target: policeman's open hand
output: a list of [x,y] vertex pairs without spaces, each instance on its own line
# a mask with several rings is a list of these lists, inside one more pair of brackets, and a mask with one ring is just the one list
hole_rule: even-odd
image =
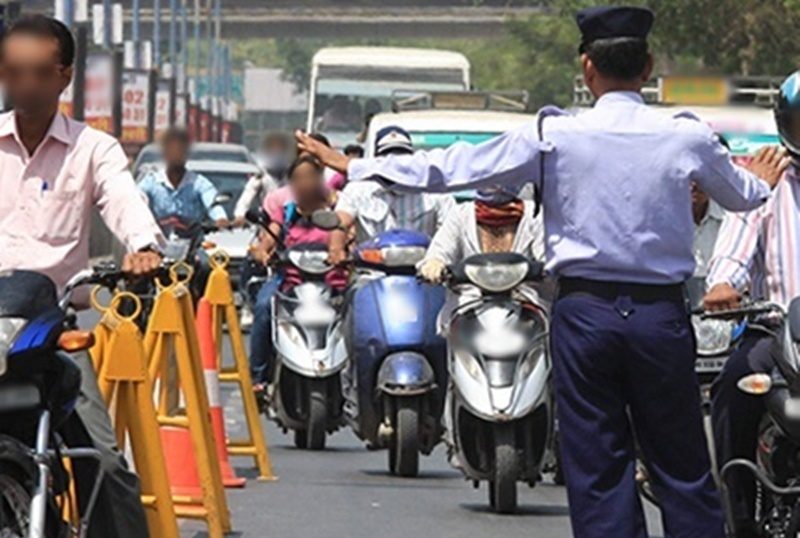
[[430,258],[432,259],[425,260],[419,268],[418,273],[421,278],[426,281],[434,284],[438,284],[442,282],[446,266],[440,259]]
[[336,150],[331,148],[309,136],[308,134],[298,130],[295,135],[298,146],[298,153],[306,152],[314,156],[323,164],[328,167],[341,173],[346,174],[348,165],[350,158]]
[[783,176],[791,161],[784,148],[777,146],[769,146],[761,149],[746,167],[751,172],[767,182],[773,189]]
[[742,297],[740,293],[732,285],[725,283],[721,283],[713,286],[705,296],[703,300],[703,305],[705,310],[709,312],[735,309],[740,306]]
[[138,252],[126,254],[123,259],[122,266],[122,272],[131,277],[143,277],[153,275],[160,268],[162,261],[162,257],[159,253],[151,251]]

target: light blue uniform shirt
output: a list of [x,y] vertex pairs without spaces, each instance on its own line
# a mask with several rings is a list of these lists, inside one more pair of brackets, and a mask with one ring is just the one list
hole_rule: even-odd
[[138,183],[139,189],[146,194],[151,209],[157,220],[174,215],[180,216],[191,221],[201,222],[207,219],[214,221],[227,218],[224,208],[213,205],[219,191],[212,182],[204,176],[188,170],[176,189],[169,180],[164,169],[160,169],[147,173]]
[[[681,283],[692,275],[695,263],[693,248],[694,224],[691,211],[690,184],[692,180],[727,210],[742,211],[758,207],[770,196],[769,186],[753,174],[733,164],[729,154],[709,127],[695,118],[671,116],[646,106],[638,93],[614,92],[603,95],[592,109],[576,115],[552,115],[544,120],[542,142],[535,122],[474,146],[464,143],[412,155],[350,161],[348,177],[351,181],[378,176],[416,190],[454,191],[500,183],[533,182],[541,191],[545,225],[547,269],[553,275],[608,281],[653,284]],[[544,178],[540,170],[543,157]]]

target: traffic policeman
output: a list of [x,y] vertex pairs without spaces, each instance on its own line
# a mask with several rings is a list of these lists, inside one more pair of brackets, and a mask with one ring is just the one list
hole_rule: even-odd
[[732,164],[729,153],[705,124],[685,116],[671,117],[646,107],[640,92],[654,65],[646,39],[654,19],[649,9],[629,7],[593,7],[576,15],[583,38],[579,48],[585,82],[598,101],[592,109],[574,116],[550,108],[540,112],[538,124],[524,126],[476,146],[462,144],[407,156],[349,160],[298,132],[300,146],[318,156],[326,165],[347,171],[350,181],[376,177],[418,190],[445,191],[532,180],[544,207],[548,271],[559,280],[560,293],[552,311],[551,338],[564,463],[574,536],[582,538],[640,538],[648,535],[635,483],[634,431],[649,467],[654,489],[662,502],[665,535],[677,537],[722,538],[724,532],[719,497],[711,475],[694,370],[695,351],[693,334],[684,304],[683,284],[692,274],[694,266],[690,181],[694,181],[724,208],[739,212],[762,205],[781,175],[782,155],[774,148],[759,155],[749,172]]

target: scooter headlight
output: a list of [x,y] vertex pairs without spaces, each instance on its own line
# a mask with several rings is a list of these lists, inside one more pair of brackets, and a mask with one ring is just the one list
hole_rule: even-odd
[[289,261],[295,266],[306,273],[313,274],[323,274],[329,271],[331,267],[327,262],[328,255],[326,251],[320,250],[300,250],[296,251],[290,251],[288,254]]
[[27,323],[27,320],[22,318],[0,318],[0,375],[6,374],[7,368],[7,364],[8,354],[16,338]]
[[466,263],[464,267],[464,271],[468,279],[477,286],[486,291],[497,293],[508,291],[514,288],[522,282],[528,274],[529,266],[526,260],[518,262],[505,264],[474,264]]
[[694,327],[696,338],[698,355],[703,356],[717,355],[726,352],[730,347],[735,323],[729,320],[707,319],[701,319],[693,316],[692,321]]

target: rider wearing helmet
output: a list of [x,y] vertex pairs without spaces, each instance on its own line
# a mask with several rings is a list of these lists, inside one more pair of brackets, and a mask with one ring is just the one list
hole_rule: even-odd
[[[704,300],[707,310],[722,310],[737,307],[745,293],[753,300],[765,300],[787,306],[800,292],[800,213],[796,209],[800,203],[800,71],[790,76],[782,85],[775,115],[782,144],[792,157],[784,179],[778,184],[769,200],[760,208],[744,213],[728,213],[724,219],[710,264],[707,284],[709,291]],[[748,374],[770,372],[774,365],[770,352],[772,339],[761,332],[750,330],[745,334],[742,344],[730,357],[712,389],[712,415],[718,464],[722,467],[730,460],[740,458],[755,459],[759,426],[765,410],[763,400],[746,394],[737,388],[737,382]],[[760,536],[754,524],[755,482],[750,474],[736,472],[728,485],[732,495],[731,513],[735,516],[735,538]]]

